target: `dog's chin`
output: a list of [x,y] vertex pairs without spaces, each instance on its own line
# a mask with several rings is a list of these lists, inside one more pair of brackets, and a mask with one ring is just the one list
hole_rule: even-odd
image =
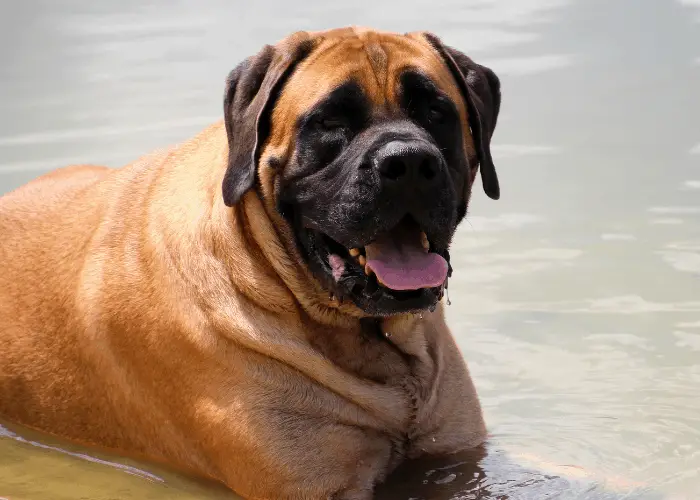
[[[378,260],[372,258],[378,243],[372,240],[365,246],[349,248],[317,229],[300,228],[297,235],[303,248],[308,265],[316,277],[329,292],[329,297],[334,301],[350,301],[366,315],[376,317],[382,317],[433,310],[443,295],[447,279],[451,271],[448,251],[433,248],[424,233],[417,231],[423,241],[425,259],[439,262],[446,266],[445,277],[439,274],[421,282],[420,277],[416,283],[415,276],[402,277],[383,269],[379,270]],[[392,241],[391,229],[384,236],[380,234],[376,240]],[[376,274],[372,268],[373,263],[378,269]],[[419,274],[427,272],[419,269],[415,271]],[[388,282],[383,282],[382,277]]]

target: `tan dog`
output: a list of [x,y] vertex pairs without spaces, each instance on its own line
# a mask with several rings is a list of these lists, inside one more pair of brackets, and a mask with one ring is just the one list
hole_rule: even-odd
[[400,35],[350,28],[316,33],[297,33],[240,64],[227,80],[224,119],[178,147],[153,154],[120,169],[76,165],[46,175],[0,198],[0,415],[63,437],[169,463],[221,481],[248,499],[371,499],[374,486],[405,458],[455,452],[479,445],[486,437],[480,406],[466,366],[445,324],[441,299],[450,272],[448,248],[458,223],[464,217],[478,165],[487,195],[498,199],[498,183],[488,147],[500,105],[499,80],[492,72],[427,33]]

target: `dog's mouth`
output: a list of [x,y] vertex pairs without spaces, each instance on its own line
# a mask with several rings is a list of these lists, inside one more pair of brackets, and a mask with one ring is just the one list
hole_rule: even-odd
[[306,229],[310,244],[308,250],[315,254],[315,261],[322,267],[332,294],[339,299],[350,298],[359,307],[369,313],[381,315],[426,309],[432,307],[441,298],[448,277],[451,273],[448,251],[434,248],[428,236],[411,217],[407,216],[391,229],[378,234],[363,246],[347,247],[317,229]]
[[329,248],[336,251],[329,253],[328,259],[334,278],[339,279],[344,272],[348,261],[354,260],[369,278],[375,278],[380,286],[396,292],[414,291],[426,288],[440,287],[447,280],[448,264],[445,258],[434,252],[430,252],[430,243],[425,232],[404,224],[378,236],[372,243],[360,248],[352,248],[346,251],[344,247],[325,235]]

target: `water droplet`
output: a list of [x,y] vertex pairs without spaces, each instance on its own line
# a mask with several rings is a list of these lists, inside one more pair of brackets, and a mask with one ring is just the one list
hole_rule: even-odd
[[446,303],[449,307],[451,304],[451,302],[449,298],[449,293],[446,287],[445,291]]
[[389,332],[385,332],[384,336],[388,338],[391,337],[391,333]]
[[430,438],[432,439],[432,442],[436,442],[436,438],[434,437]]

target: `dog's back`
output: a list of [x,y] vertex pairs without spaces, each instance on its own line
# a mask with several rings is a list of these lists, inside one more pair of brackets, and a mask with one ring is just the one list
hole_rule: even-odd
[[[0,351],[0,413],[15,419],[42,427],[42,421],[69,410],[71,389],[88,381],[73,369],[67,370],[66,366],[81,366],[80,360],[70,359],[78,351],[66,347],[79,341],[75,328],[69,327],[74,320],[75,290],[79,285],[84,252],[94,234],[100,215],[100,201],[95,195],[95,186],[111,172],[106,167],[74,166],[49,173],[0,198],[0,260],[2,267],[0,274],[0,337],[3,347]],[[49,400],[62,403],[52,404],[53,411],[47,414],[45,402]]]
[[110,268],[110,234],[128,222],[123,219],[129,215],[122,207],[136,202],[134,190],[128,189],[147,168],[153,172],[163,154],[159,151],[121,169],[84,165],[66,167],[46,174],[0,198],[0,260],[2,267],[0,274],[0,365],[0,414],[14,421],[86,442],[110,446],[103,437],[113,434],[113,428],[125,428],[114,411],[115,404],[126,405],[129,401],[115,402],[122,391],[111,390],[105,382],[114,378],[114,363],[106,362],[112,348],[99,336],[100,305],[110,301],[105,296],[105,270]]

